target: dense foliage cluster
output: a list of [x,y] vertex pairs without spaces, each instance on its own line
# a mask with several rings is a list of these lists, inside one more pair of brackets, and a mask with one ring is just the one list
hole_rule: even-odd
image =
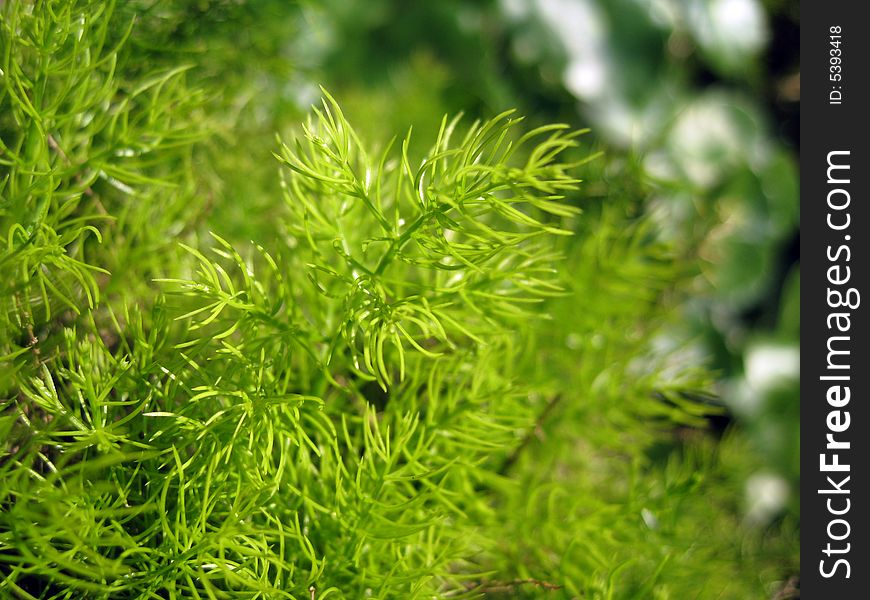
[[[582,134],[566,125],[529,126],[510,111],[486,120],[430,117],[431,138],[362,139],[329,93],[295,132],[245,112],[258,93],[217,50],[233,47],[233,19],[248,16],[246,3],[221,3],[214,14],[210,54],[198,54],[185,3],[13,2],[0,5],[0,385],[0,596],[14,598],[397,598],[557,597],[633,598],[744,597],[771,589],[787,573],[771,562],[742,577],[739,556],[783,552],[789,541],[778,534],[770,551],[762,538],[708,540],[700,527],[734,527],[733,497],[715,485],[736,449],[725,443],[715,452],[701,432],[711,411],[709,375],[664,336],[691,271],[648,219],[631,211],[633,184],[611,190],[606,203],[583,198],[581,175],[598,173]],[[679,434],[694,442],[672,449]]]

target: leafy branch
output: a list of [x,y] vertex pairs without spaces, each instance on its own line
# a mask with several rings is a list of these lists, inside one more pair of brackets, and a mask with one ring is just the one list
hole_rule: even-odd
[[431,357],[453,348],[462,338],[480,343],[505,322],[530,315],[523,307],[564,291],[554,271],[558,253],[545,235],[565,235],[578,209],[562,200],[580,182],[568,174],[578,163],[560,162],[561,154],[575,147],[581,131],[569,131],[566,125],[554,125],[516,134],[521,120],[508,111],[484,123],[474,122],[460,138],[457,132],[459,119],[444,119],[430,153],[414,167],[408,153],[410,132],[396,152],[393,142],[373,161],[334,100],[328,95],[293,145],[283,144],[278,158],[292,171],[282,180],[291,217],[287,227],[304,252],[309,277],[324,296],[343,300],[338,337],[333,338],[331,355],[339,351],[339,338],[352,355],[360,377],[374,377],[385,390],[393,377],[387,366],[386,349],[392,347],[398,358],[401,380],[405,353],[410,350]]

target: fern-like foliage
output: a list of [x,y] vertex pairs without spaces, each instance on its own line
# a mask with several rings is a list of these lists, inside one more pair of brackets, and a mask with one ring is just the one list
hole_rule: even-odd
[[[444,121],[428,156],[415,165],[407,152],[409,137],[401,143],[401,152],[392,152],[393,144],[372,160],[331,97],[304,130],[304,138],[282,148],[279,159],[293,171],[283,182],[290,213],[289,233],[298,244],[310,277],[324,297],[341,299],[340,309],[323,313],[318,324],[325,331],[335,330],[328,354],[347,351],[353,359],[356,374],[363,378],[374,377],[385,390],[394,376],[384,355],[394,348],[401,380],[406,347],[431,358],[466,342],[484,343],[508,319],[529,318],[525,307],[563,289],[554,275],[554,251],[547,234],[567,234],[563,221],[578,212],[559,195],[577,186],[569,171],[572,166],[559,161],[561,153],[574,145],[577,133],[559,125],[540,128],[520,136],[515,134],[519,120],[505,113],[486,123],[474,123],[460,140],[453,141],[458,119]],[[318,304],[332,308],[326,298]]]
[[[529,129],[510,111],[479,123],[445,118],[424,157],[413,154],[409,135],[375,150],[357,135],[329,93],[292,142],[277,144],[275,197],[215,200],[272,208],[280,235],[244,244],[224,233],[233,223],[206,223],[222,143],[209,135],[214,114],[224,117],[236,100],[198,91],[184,65],[153,71],[136,58],[151,31],[159,40],[184,37],[184,18],[193,8],[142,2],[141,19],[153,19],[137,30],[129,13],[140,3],[50,2],[0,4],[0,317],[0,597],[35,599],[261,598],[266,599],[552,597],[668,597],[659,580],[672,560],[683,574],[683,554],[672,549],[690,527],[663,526],[650,541],[647,513],[678,520],[666,496],[684,497],[703,482],[687,468],[696,458],[667,467],[664,491],[638,474],[658,469],[647,456],[650,446],[675,424],[695,426],[704,407],[693,394],[709,385],[655,346],[681,277],[675,259],[642,219],[629,218],[619,197],[588,219],[580,217],[578,170],[594,154],[579,145],[581,132],[560,124]],[[159,48],[159,65],[172,61],[170,51]]]
[[[563,125],[514,134],[518,121],[505,114],[487,123],[473,123],[458,141],[452,142],[459,121],[445,121],[429,155],[415,165],[407,153],[407,140],[371,159],[334,101],[328,97],[294,146],[283,145],[279,158],[290,169],[283,182],[288,210],[287,236],[281,258],[261,249],[248,260],[217,235],[214,260],[189,247],[199,263],[193,278],[166,280],[189,338],[177,345],[182,357],[172,372],[188,391],[184,404],[174,397],[146,415],[161,419],[168,440],[190,430],[203,452],[212,443],[207,431],[220,431],[213,443],[238,434],[260,468],[246,471],[244,489],[260,489],[265,501],[295,507],[284,519],[308,518],[303,544],[310,583],[328,582],[338,590],[380,590],[379,594],[430,594],[438,590],[466,590],[450,573],[470,551],[475,532],[473,513],[490,511],[484,492],[497,469],[534,423],[536,407],[527,400],[528,390],[509,367],[523,341],[534,303],[564,292],[556,271],[559,255],[553,241],[577,211],[559,196],[578,184],[559,155],[577,143]],[[274,447],[282,439],[292,442],[285,455]],[[209,450],[230,457],[227,447]]]
[[[40,3],[34,6],[13,2],[0,6],[0,40],[3,52],[0,67],[0,226],[4,246],[0,256],[0,324],[5,340],[16,339],[12,332],[24,328],[28,338],[0,349],[0,355],[17,356],[39,341],[42,331],[60,314],[96,308],[108,270],[119,271],[128,261],[136,261],[171,241],[166,231],[190,215],[175,198],[190,193],[190,145],[203,135],[192,114],[199,103],[199,94],[184,88],[183,67],[128,82],[120,72],[126,60],[121,48],[132,23],[112,20],[112,3]],[[102,250],[93,250],[108,233],[115,239]]]

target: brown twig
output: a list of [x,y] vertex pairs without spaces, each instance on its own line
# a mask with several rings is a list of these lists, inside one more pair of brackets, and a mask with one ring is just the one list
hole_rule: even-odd
[[800,598],[799,577],[793,576],[788,579],[780,590],[773,596],[772,600],[796,600]]
[[562,398],[558,393],[548,403],[538,417],[532,430],[526,434],[520,443],[508,457],[506,458],[499,471],[502,474],[506,474],[519,458],[522,453],[531,443],[535,439],[544,439],[543,427],[544,423],[555,409]]
[[531,585],[549,591],[556,591],[562,589],[563,586],[532,578],[526,578],[502,582],[498,581],[489,582],[484,584],[475,585],[470,588],[486,593],[502,593],[514,591],[518,587],[525,585]]

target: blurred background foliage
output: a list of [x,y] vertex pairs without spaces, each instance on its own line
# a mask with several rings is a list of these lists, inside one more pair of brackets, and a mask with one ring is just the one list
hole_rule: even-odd
[[[674,432],[671,443],[652,451],[664,470],[676,454],[713,455],[715,477],[695,490],[696,501],[680,518],[702,538],[715,531],[721,538],[697,557],[725,566],[718,581],[732,591],[721,597],[752,598],[758,589],[745,581],[782,583],[798,570],[799,397],[798,116],[799,101],[798,2],[790,0],[503,0],[416,2],[397,0],[250,1],[202,0],[183,5],[151,1],[129,5],[146,28],[132,35],[158,61],[196,63],[195,74],[215,90],[214,107],[228,119],[215,119],[224,145],[209,147],[202,165],[220,172],[211,217],[231,239],[246,240],[282,235],[273,200],[278,194],[270,145],[262,142],[277,131],[285,135],[319,97],[319,84],[332,91],[364,138],[383,144],[415,125],[412,149],[421,153],[437,131],[440,115],[461,112],[478,119],[514,106],[535,125],[556,120],[588,128],[605,157],[586,166],[582,206],[589,214],[605,215],[617,229],[644,215],[691,266],[690,292],[660,338],[664,348],[681,347],[687,364],[706,364],[717,374],[715,389],[725,411],[709,419],[705,434]],[[556,368],[571,372],[571,353]],[[710,521],[709,501],[722,508]],[[607,418],[606,406],[588,407]],[[569,349],[576,342],[563,330]]]

